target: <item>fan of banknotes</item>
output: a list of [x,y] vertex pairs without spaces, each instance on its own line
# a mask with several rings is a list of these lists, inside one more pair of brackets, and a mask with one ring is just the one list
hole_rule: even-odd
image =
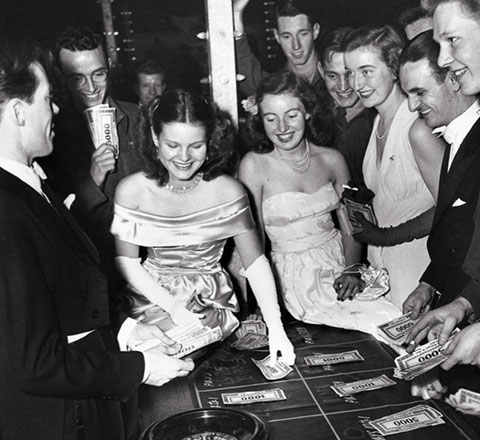
[[113,146],[115,150],[115,157],[118,158],[119,152],[119,143],[116,122],[116,117],[115,115],[116,109],[108,106],[108,104],[102,104],[89,108],[88,108],[83,112],[86,119],[90,135],[95,148],[99,148],[103,144],[108,144]]
[[480,415],[480,394],[466,389],[460,388],[456,393],[448,396],[445,400],[448,404],[457,410],[465,414],[472,415],[479,417]]
[[444,422],[442,413],[428,405],[423,404],[374,420],[369,422],[371,426],[384,436],[402,433],[425,427],[433,426],[446,423]]
[[445,361],[449,357],[442,352],[449,344],[459,329],[457,328],[451,335],[444,346],[439,345],[437,338],[423,345],[419,345],[413,352],[402,355],[395,358],[395,364],[394,377],[406,380],[410,380],[431,370]]

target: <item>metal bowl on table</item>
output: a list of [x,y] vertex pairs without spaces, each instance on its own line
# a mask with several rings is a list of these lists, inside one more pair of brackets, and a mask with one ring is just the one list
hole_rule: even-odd
[[270,437],[270,430],[268,425],[257,416],[248,412],[234,409],[220,408],[209,408],[207,409],[197,409],[180,413],[160,421],[154,422],[144,433],[142,440],[268,440]]

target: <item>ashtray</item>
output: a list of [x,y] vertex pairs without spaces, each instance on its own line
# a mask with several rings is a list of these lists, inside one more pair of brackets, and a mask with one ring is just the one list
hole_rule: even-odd
[[148,427],[141,440],[268,440],[270,437],[270,430],[268,425],[257,416],[248,412],[234,409],[220,408],[209,408],[205,409],[197,409],[183,412],[154,423]]

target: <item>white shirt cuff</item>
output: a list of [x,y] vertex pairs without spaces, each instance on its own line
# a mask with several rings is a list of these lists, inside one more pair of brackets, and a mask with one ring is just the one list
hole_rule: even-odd
[[131,318],[127,318],[123,323],[117,336],[117,340],[121,351],[127,351],[132,347],[128,347],[127,343],[130,336],[135,326],[137,325],[137,321]]
[[147,353],[145,353],[143,352],[145,367],[142,383],[145,383],[149,376],[151,371],[151,362],[150,355]]

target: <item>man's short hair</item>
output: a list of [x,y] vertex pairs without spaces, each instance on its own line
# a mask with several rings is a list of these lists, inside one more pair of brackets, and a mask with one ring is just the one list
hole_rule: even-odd
[[416,62],[426,59],[438,83],[440,84],[444,82],[447,76],[449,69],[447,68],[442,68],[438,66],[437,61],[440,51],[440,46],[433,38],[433,31],[429,30],[418,35],[409,42],[400,55],[400,66],[402,66],[409,62]]
[[50,71],[49,54],[34,44],[3,39],[0,45],[0,116],[3,109],[3,105],[13,99],[20,99],[25,101],[31,103],[36,90],[38,86],[38,80],[37,76],[32,68],[32,64],[37,63],[43,67],[48,74]]
[[316,21],[312,17],[310,9],[306,3],[306,0],[279,0],[276,5],[275,10],[275,23],[277,30],[278,28],[279,17],[294,17],[301,14],[306,15],[312,28]]
[[139,63],[135,69],[135,77],[138,78],[138,75],[141,74],[150,75],[159,74],[165,77],[165,72],[160,63],[156,60],[151,59],[147,59]]
[[480,0],[430,0],[428,3],[428,10],[433,14],[436,7],[443,3],[451,3],[455,2],[459,4],[465,12],[467,16],[471,16],[480,22]]
[[103,47],[103,40],[101,36],[93,31],[90,27],[84,26],[83,27],[77,26],[70,26],[63,31],[58,37],[55,44],[53,53],[58,66],[59,64],[59,54],[62,49],[65,49],[73,52],[78,51],[94,50],[99,46]]
[[343,52],[343,47],[347,37],[354,28],[346,26],[344,27],[340,27],[331,32],[321,41],[319,55],[320,53],[320,61],[324,67],[325,63],[331,61],[332,55]]
[[400,15],[399,19],[399,23],[402,28],[404,28],[409,25],[421,19],[428,18],[432,17],[432,11],[426,10],[420,6],[416,6],[406,10]]

